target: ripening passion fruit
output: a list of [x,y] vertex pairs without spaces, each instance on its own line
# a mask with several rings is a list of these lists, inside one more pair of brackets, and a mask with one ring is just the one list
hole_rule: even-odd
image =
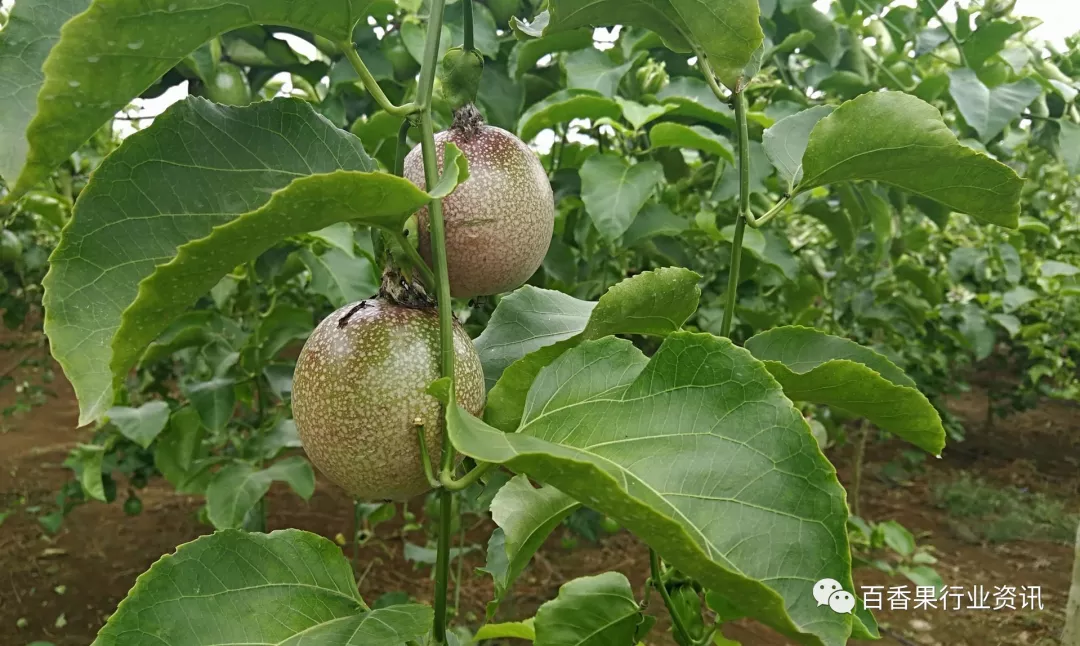
[[[416,432],[416,420],[423,424],[432,464],[439,465],[444,425],[437,400],[425,392],[428,385],[439,377],[439,320],[434,307],[411,308],[379,298],[346,305],[322,321],[305,343],[295,369],[292,399],[293,416],[304,448],[310,459],[325,475],[356,499],[404,501],[431,489],[423,470]],[[467,333],[455,321],[454,334],[456,403],[477,416],[482,412],[485,395],[484,379],[479,357]]]
[[[469,179],[443,200],[448,271],[451,294],[456,297],[469,297],[502,293],[520,287],[540,266],[550,245],[554,224],[554,197],[547,175],[536,154],[521,140],[505,130],[485,124],[474,106],[468,105],[458,111],[452,128],[434,135],[441,172],[446,142],[452,142],[462,151],[469,164]],[[421,149],[418,145],[405,157],[404,176],[418,186],[426,186]],[[419,247],[425,260],[432,265],[428,212],[425,207],[418,214]]]

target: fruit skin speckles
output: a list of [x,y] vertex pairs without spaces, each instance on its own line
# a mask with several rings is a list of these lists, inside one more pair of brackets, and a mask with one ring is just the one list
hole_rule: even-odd
[[[540,266],[550,245],[554,224],[554,198],[547,175],[536,154],[523,142],[511,133],[496,127],[481,124],[468,128],[455,127],[435,135],[440,172],[443,165],[445,142],[452,142],[462,151],[469,164],[469,179],[443,200],[449,280],[452,296],[464,298],[508,292],[524,284]],[[406,156],[404,176],[418,186],[426,186],[420,145]],[[428,211],[425,207],[418,214],[420,252],[428,263],[432,264],[428,223]]]
[[[414,423],[421,418],[433,464],[439,464],[444,426],[437,400],[424,391],[439,375],[439,323],[435,308],[408,308],[379,298],[344,306],[322,321],[307,341],[298,360],[294,378],[292,407],[296,424],[307,456],[326,476],[357,499],[369,501],[404,501],[431,489],[423,472]],[[483,373],[474,345],[460,324],[454,324],[456,402],[475,416],[482,413],[485,396]]]

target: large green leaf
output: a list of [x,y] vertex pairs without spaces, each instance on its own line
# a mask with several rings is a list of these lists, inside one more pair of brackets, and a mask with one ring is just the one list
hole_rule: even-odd
[[802,160],[812,131],[820,120],[832,113],[833,106],[816,106],[781,119],[763,133],[762,142],[765,153],[776,168],[780,176],[787,184],[789,193],[803,176]]
[[308,103],[295,99],[279,99],[242,108],[221,107],[194,97],[173,106],[149,128],[130,137],[98,169],[76,205],[74,216],[51,259],[51,268],[44,281],[45,328],[55,357],[61,363],[79,398],[81,425],[99,418],[113,403],[113,380],[123,377],[150,342],[190,305],[238,265],[251,260],[286,237],[320,229],[339,221],[357,220],[370,225],[397,227],[430,197],[406,180],[377,172],[358,139],[316,114]]
[[485,571],[494,578],[494,599],[488,604],[487,615],[491,618],[514,582],[549,535],[570,513],[579,507],[580,503],[552,487],[534,488],[525,476],[516,476],[499,489],[491,503],[492,520],[498,525],[489,542]]
[[727,139],[704,126],[691,126],[670,122],[663,122],[652,127],[649,134],[650,143],[653,148],[665,147],[667,146],[700,150],[719,157],[734,164],[734,152],[731,144]]
[[9,186],[14,186],[30,147],[26,134],[26,129],[38,111],[38,92],[44,82],[42,67],[49,53],[59,38],[61,26],[73,16],[85,10],[91,0],[21,0],[13,9],[7,23],[0,34],[0,177],[4,178]]
[[[26,159],[14,158],[0,166],[16,195],[34,186],[118,111],[199,46],[219,34],[252,24],[282,25],[314,32],[333,40],[350,39],[354,25],[374,0],[327,0],[317,3],[300,3],[289,0],[188,0],[181,2],[130,0],[97,1],[65,24],[59,41],[55,44],[44,63],[44,82],[34,79],[41,64],[39,49],[47,46],[55,19],[44,20],[41,27],[45,40],[17,55],[26,57],[27,72],[16,79],[28,85],[42,84],[37,96],[37,111],[26,131],[27,144],[17,147],[14,152],[26,147]],[[27,101],[0,98],[0,115],[14,109],[25,114]],[[57,14],[78,10],[78,3],[64,0]]]
[[991,89],[984,85],[973,70],[964,68],[949,72],[949,91],[965,121],[977,132],[981,141],[985,143],[991,140],[1024,111],[1040,94],[1042,90],[1038,83],[1029,77],[1015,82],[999,85]]
[[629,582],[623,574],[615,572],[606,572],[599,575],[577,578],[562,585],[556,598],[545,603],[538,609],[534,623],[535,637],[534,646],[626,646],[634,643],[638,626],[643,622],[643,617]]
[[563,65],[567,75],[568,88],[593,90],[607,97],[614,97],[620,82],[633,65],[633,61],[627,62],[620,65],[614,62],[610,56],[593,47],[590,47],[566,54]]
[[549,54],[559,51],[576,50],[593,46],[593,32],[585,28],[571,31],[560,32],[547,36],[531,39],[517,43],[509,57],[508,69],[514,79],[520,79],[522,75],[532,69],[540,59]]
[[[700,294],[697,284],[700,277],[690,270],[672,267],[648,271],[623,281],[610,288],[596,303],[581,301],[561,294],[551,299],[559,304],[558,310],[544,309],[545,302],[538,299],[522,298],[516,293],[501,301],[488,329],[496,328],[489,337],[487,330],[476,340],[487,378],[498,378],[488,396],[484,419],[491,425],[506,431],[513,431],[520,422],[529,390],[539,372],[566,351],[585,341],[617,334],[640,334],[662,336],[677,331],[696,310]],[[527,331],[546,325],[556,315],[568,309],[577,312],[577,316],[562,319],[558,336],[538,336]],[[498,365],[491,365],[492,347],[498,347]]]
[[291,529],[259,534],[230,530],[219,531],[178,547],[174,554],[164,556],[142,575],[99,633],[92,646],[142,646],[153,643],[175,646],[222,646],[242,644],[274,644],[280,646],[400,646],[411,640],[420,640],[428,633],[433,615],[430,608],[412,603],[368,611],[358,594],[352,568],[335,543],[314,534]]
[[207,515],[216,529],[235,529],[241,526],[245,517],[266,494],[274,481],[286,482],[305,501],[313,494],[315,485],[314,472],[309,462],[303,456],[294,456],[282,460],[264,469],[258,469],[245,461],[229,465],[216,472],[210,482],[206,492]]
[[625,232],[655,189],[664,178],[663,167],[659,162],[645,161],[630,165],[619,155],[607,153],[590,156],[580,168],[581,188],[581,197],[588,213],[599,232],[610,240],[615,240]]
[[611,337],[584,343],[569,351],[541,371],[529,393],[521,427],[513,434],[492,428],[455,405],[448,412],[448,433],[455,447],[475,459],[501,464],[556,488],[621,523],[659,552],[664,559],[726,598],[739,615],[754,617],[806,644],[843,645],[851,633],[851,618],[818,606],[808,591],[817,580],[831,577],[852,590],[846,527],[848,511],[832,465],[825,459],[804,420],[763,365],[728,340],[707,335],[679,332],[668,336],[650,362],[631,342]]
[[907,375],[883,355],[849,340],[829,335],[811,328],[791,326],[773,329],[754,336],[745,343],[746,349],[764,364],[779,382],[790,399],[834,406],[865,417],[880,428],[888,431],[935,455],[939,455],[945,444],[945,433],[938,412]]
[[524,141],[529,141],[543,130],[576,119],[590,119],[594,120],[604,117],[615,119],[620,116],[621,110],[618,104],[612,99],[592,90],[576,89],[567,89],[558,91],[533,105],[522,115],[517,126],[518,134]]
[[743,70],[763,41],[764,35],[758,23],[759,10],[757,0],[548,0],[549,19],[543,33],[547,34],[588,26],[624,25],[648,28],[659,35],[668,47],[680,53],[700,49],[722,82],[730,88],[735,88],[743,77]]
[[970,214],[985,222],[1016,228],[1023,182],[1011,168],[959,143],[934,107],[913,96],[891,91],[865,94],[843,104],[815,125],[802,159],[804,176],[795,191],[799,192],[830,183],[861,179],[881,181],[938,201],[956,211]]

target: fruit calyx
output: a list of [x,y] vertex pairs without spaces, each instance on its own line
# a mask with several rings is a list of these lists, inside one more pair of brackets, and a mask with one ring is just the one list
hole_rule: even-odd
[[[436,304],[433,298],[429,296],[422,285],[406,278],[402,271],[395,266],[389,262],[383,272],[378,296],[394,304],[415,309],[433,309]],[[363,306],[364,300],[358,305]],[[347,315],[351,315],[355,310]]]
[[466,142],[471,141],[479,134],[481,130],[486,124],[485,120],[483,116],[473,103],[468,103],[455,111],[453,121],[451,127],[451,131],[458,133]]

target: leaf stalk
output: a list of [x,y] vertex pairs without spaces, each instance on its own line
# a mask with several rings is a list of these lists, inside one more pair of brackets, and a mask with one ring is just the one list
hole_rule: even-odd
[[390,101],[364,63],[351,42],[342,41],[336,44],[344,53],[361,80],[364,86],[383,110],[395,116],[408,116],[419,112],[422,106],[414,102],[399,106]]

